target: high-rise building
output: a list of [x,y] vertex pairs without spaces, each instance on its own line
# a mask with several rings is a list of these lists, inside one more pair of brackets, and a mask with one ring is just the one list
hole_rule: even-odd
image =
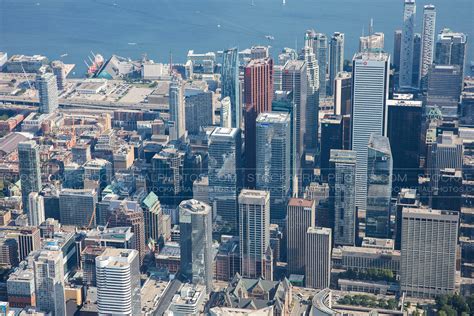
[[412,88],[412,82],[413,58],[414,39],[416,8],[415,0],[405,0],[404,5],[403,25],[401,43],[400,58],[399,81],[399,88]]
[[421,205],[420,201],[420,197],[416,189],[402,188],[398,194],[397,199],[395,206],[395,224],[396,222],[395,229],[395,243],[394,247],[397,251],[401,249],[402,222],[402,213],[404,208],[419,208]]
[[294,274],[305,275],[305,258],[306,254],[304,245],[306,232],[308,228],[315,225],[315,211],[316,205],[314,200],[310,200],[297,198],[291,198],[288,203],[287,245],[288,269],[289,274]]
[[413,49],[412,78],[412,87],[414,88],[418,88],[419,86],[421,61],[422,53],[422,38],[420,33],[416,33],[415,32],[413,42],[414,40]]
[[394,35],[394,47],[393,58],[392,62],[396,72],[398,72],[399,71],[400,63],[401,43],[402,37],[402,31],[400,30],[395,30]]
[[29,203],[28,221],[29,225],[34,226],[38,226],[45,221],[44,202],[43,197],[36,192],[31,192],[28,197]]
[[221,79],[222,87],[221,92],[222,98],[228,97],[230,98],[231,108],[232,128],[241,128],[241,110],[239,72],[239,65],[238,48],[232,48],[224,51],[223,56]]
[[332,238],[332,233],[330,228],[316,227],[309,227],[306,232],[305,245],[305,278],[306,276],[305,286],[311,288],[323,289],[328,288],[330,284],[331,266]]
[[357,211],[355,198],[356,158],[356,152],[347,150],[331,150],[330,157],[331,169],[333,173],[330,183],[330,194],[333,200],[331,204],[334,210],[334,243],[337,245],[355,245],[356,241],[356,237]]
[[64,274],[63,253],[58,250],[40,250],[34,252],[29,255],[28,260],[33,265],[36,289],[36,307],[43,312],[50,313],[54,316],[66,315],[66,302],[64,288]]
[[322,99],[326,97],[327,93],[326,94],[327,88],[327,82],[326,78],[327,74],[328,56],[328,40],[326,35],[322,33],[314,33],[313,48],[314,52],[317,58],[319,69],[319,98]]
[[329,162],[330,158],[330,151],[334,149],[343,149],[343,123],[341,115],[326,115],[321,121],[321,135],[320,158],[320,164],[321,174],[323,179],[327,179],[330,171],[330,166]]
[[107,248],[101,255],[96,257],[97,298],[98,311],[99,315],[138,315],[141,313],[140,278],[140,270],[139,255],[136,250]]
[[420,76],[420,88],[425,91],[427,87],[428,74],[434,59],[435,36],[436,28],[436,11],[435,6],[430,4],[424,6],[423,16],[422,37],[422,49]]
[[243,189],[239,196],[239,210],[240,214],[239,225],[240,247],[241,259],[241,275],[246,278],[258,278],[266,275],[265,266],[265,254],[270,244],[270,236],[269,232],[270,220],[270,195],[267,191]]
[[367,181],[366,225],[366,237],[387,238],[391,237],[390,232],[390,205],[392,189],[392,177],[393,163],[389,140],[387,137],[372,134],[368,146]]
[[203,202],[192,199],[183,201],[179,206],[180,234],[180,274],[194,284],[204,285],[209,294],[212,290],[213,271],[212,246],[212,210],[210,206]]
[[428,75],[428,85],[426,102],[428,107],[438,107],[441,111],[442,116],[445,118],[457,119],[458,113],[458,102],[459,104],[463,83],[463,75],[461,70],[458,65],[439,65],[435,64],[431,66]]
[[38,74],[36,77],[36,87],[38,91],[39,97],[39,113],[51,113],[55,111],[58,107],[58,92],[57,87],[56,76],[52,73],[45,73],[43,74]]
[[7,287],[8,301],[11,307],[18,307],[23,308],[36,305],[36,294],[34,272],[30,267],[26,266],[22,263],[19,267],[14,270],[8,277],[8,279],[6,283]]
[[81,267],[83,271],[83,284],[87,286],[91,286],[96,287],[97,285],[96,262],[96,258],[102,254],[106,248],[106,247],[98,245],[87,245],[82,251],[80,256],[81,260]]
[[95,190],[81,189],[62,189],[59,195],[60,219],[61,224],[66,225],[72,225],[82,227],[94,227],[96,224],[95,211],[96,213],[96,204],[98,200],[97,192]]
[[213,92],[206,89],[202,89],[189,87],[184,88],[185,108],[185,128],[188,133],[194,135],[198,135],[202,127],[211,126],[213,123]]
[[384,50],[384,33],[380,32],[376,32],[367,36],[363,36],[359,38],[359,52],[380,52]]
[[19,260],[22,261],[26,259],[29,253],[36,250],[40,249],[41,245],[41,241],[40,230],[36,227],[22,227],[18,233],[18,246]]
[[344,33],[339,32],[335,32],[331,37],[330,48],[330,61],[329,74],[328,95],[333,95],[334,91],[334,82],[336,77],[339,72],[343,71],[344,57]]
[[455,291],[456,268],[456,258],[458,235],[459,214],[455,212],[417,208],[404,208],[402,218],[401,253],[401,291],[412,297],[429,298],[444,294],[451,294]]
[[389,71],[390,59],[388,54],[384,53],[359,53],[354,56],[353,63],[352,115],[351,116],[352,134],[351,149],[357,152],[356,177],[356,203],[359,208],[365,209],[367,194],[367,147],[371,133],[382,135],[387,135],[387,104],[389,84]]
[[290,182],[291,178],[290,159],[291,126],[290,114],[273,112],[259,114],[256,125],[256,189],[270,191],[270,216],[272,223],[283,223],[286,217],[286,206],[290,193]]
[[29,194],[32,192],[40,192],[42,188],[40,165],[39,147],[34,140],[18,143],[19,174],[21,183],[22,201],[23,209],[25,213],[29,213]]
[[333,89],[334,93],[334,115],[351,115],[352,79],[351,73],[345,72],[339,72],[336,76],[333,83],[334,87]]
[[238,232],[238,205],[237,207],[238,192],[242,186],[241,141],[241,133],[239,128],[222,128],[218,127],[212,133],[209,138],[209,160],[208,165],[209,187],[209,199],[212,204],[213,209],[217,216],[220,216],[222,220],[230,225],[232,231]]
[[66,76],[67,76],[65,64],[62,61],[56,60],[52,62],[51,63],[51,67],[53,71],[53,73],[56,77],[57,81],[57,89],[60,90],[64,90],[66,83]]
[[169,134],[171,140],[175,140],[182,139],[185,135],[186,131],[185,114],[185,104],[184,89],[182,81],[179,77],[175,76],[171,82],[169,88],[169,103],[170,121],[168,122],[169,126]]
[[162,225],[163,217],[163,213],[160,202],[157,195],[153,192],[150,192],[140,203],[143,211],[145,227],[145,238],[147,241],[151,239],[158,243],[163,232]]
[[261,113],[271,111],[273,95],[273,62],[271,58],[254,59],[249,62],[245,68],[244,72],[245,112],[245,162],[246,166],[245,185],[250,188],[255,188],[256,150],[256,122],[257,116]]
[[220,126],[224,128],[231,128],[232,124],[231,102],[230,97],[224,97],[226,98],[222,98],[221,102],[220,119]]
[[[422,118],[422,102],[410,100],[388,100],[388,137],[390,141],[393,160],[393,173],[394,177],[393,188],[415,188],[418,184],[418,177],[420,170],[421,130]],[[410,129],[405,127],[410,125]]]
[[438,65],[458,65],[462,74],[464,71],[467,47],[467,36],[463,33],[454,32],[450,29],[444,28],[438,35],[436,44],[435,49],[435,63]]

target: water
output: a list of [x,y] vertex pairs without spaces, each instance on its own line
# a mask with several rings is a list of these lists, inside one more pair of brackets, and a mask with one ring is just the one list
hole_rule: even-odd
[[[106,58],[115,53],[123,57],[140,58],[144,52],[153,60],[168,62],[170,51],[175,62],[184,62],[188,50],[192,49],[198,52],[215,51],[234,46],[242,49],[256,44],[271,45],[274,53],[285,47],[302,47],[304,30],[312,28],[329,35],[338,30],[346,34],[345,55],[348,60],[358,48],[358,38],[363,32],[367,33],[370,18],[374,18],[374,30],[385,32],[385,49],[392,53],[394,30],[401,27],[402,22],[403,0],[286,0],[286,6],[280,0],[0,0],[0,50],[12,54],[42,54],[51,59],[61,59],[66,62],[76,64],[76,72],[82,74],[85,70],[84,60],[91,51],[103,54]],[[417,31],[421,32],[423,4],[434,3],[437,8],[437,30],[447,26],[454,30],[474,35],[474,0],[418,0],[417,5]],[[470,43],[467,61],[474,60],[474,44]],[[266,39],[265,35],[275,36],[273,41]]]

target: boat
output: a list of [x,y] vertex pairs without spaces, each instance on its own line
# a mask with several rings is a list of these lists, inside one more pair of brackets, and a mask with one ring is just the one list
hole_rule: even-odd
[[265,38],[269,40],[274,40],[275,38],[274,37],[270,35],[266,35]]
[[68,55],[68,53],[65,53],[59,56],[62,58],[69,56]]
[[133,46],[138,44],[134,42],[133,42],[129,42],[128,45],[132,45]]
[[220,28],[222,26],[219,24],[218,23],[217,28]]
[[87,72],[87,76],[89,77],[93,77],[101,68],[104,63],[104,58],[103,56],[99,54],[94,54],[92,51],[91,53],[93,57],[93,61],[89,55],[88,58],[89,59],[91,63],[90,65],[85,61],[84,61],[88,68]]

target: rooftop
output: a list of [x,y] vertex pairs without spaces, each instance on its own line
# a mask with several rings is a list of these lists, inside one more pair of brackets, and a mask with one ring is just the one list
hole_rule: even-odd
[[313,206],[315,202],[314,200],[311,200],[299,198],[291,198],[288,203],[288,206],[294,206],[309,207],[313,207]]

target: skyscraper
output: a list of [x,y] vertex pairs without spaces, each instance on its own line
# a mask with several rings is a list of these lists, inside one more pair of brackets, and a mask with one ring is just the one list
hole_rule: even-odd
[[351,73],[345,72],[339,72],[336,76],[334,80],[334,115],[346,115],[351,114],[351,102],[352,78]]
[[335,32],[331,38],[330,49],[330,62],[328,92],[329,95],[333,95],[334,91],[334,82],[336,77],[339,72],[343,71],[344,55],[344,33]]
[[330,284],[331,266],[332,238],[332,233],[330,228],[316,227],[309,227],[306,232],[305,247],[305,275],[306,279],[305,286],[311,288],[323,289],[328,288]]
[[231,104],[231,108],[232,128],[241,128],[241,109],[240,94],[239,71],[239,65],[238,52],[237,48],[232,48],[224,51],[223,53],[222,72],[221,76],[222,87],[221,92],[222,98],[229,97]]
[[438,35],[436,44],[435,53],[435,63],[438,65],[458,65],[462,73],[464,73],[464,69],[466,56],[467,42],[467,37],[464,33],[454,32],[450,29],[444,28]]
[[239,128],[222,128],[218,127],[212,133],[209,138],[209,160],[208,165],[209,187],[209,199],[216,214],[225,222],[229,224],[232,231],[237,233],[238,227],[238,207],[237,205],[238,193],[242,185],[241,142],[241,133]]
[[82,227],[94,227],[96,223],[95,213],[98,200],[97,192],[95,190],[81,189],[62,189],[59,195],[60,217],[61,224],[66,225],[72,225]]
[[456,255],[458,236],[459,215],[455,212],[417,208],[404,208],[402,217],[401,254],[401,278],[400,282],[401,291],[412,297],[429,298],[444,294],[450,294],[454,292],[456,275]]
[[315,201],[297,198],[290,198],[288,205],[287,246],[288,268],[289,274],[296,274],[305,275],[305,236],[308,228],[315,225]]
[[457,119],[458,115],[458,105],[462,91],[463,81],[463,74],[459,66],[460,65],[439,65],[435,64],[431,66],[428,75],[428,85],[426,103],[428,107],[438,107],[441,111],[443,117],[446,118]]
[[426,90],[427,86],[428,73],[430,69],[434,59],[435,36],[436,26],[436,10],[434,5],[425,5],[423,13],[422,40],[422,50],[420,76],[420,87],[422,90]]
[[415,19],[416,11],[416,7],[415,0],[405,0],[404,5],[403,25],[401,42],[400,59],[399,82],[399,88],[411,88],[412,86],[413,55],[414,37]]
[[341,115],[326,115],[321,121],[321,135],[320,158],[320,168],[323,179],[327,179],[330,171],[330,167],[329,163],[330,157],[330,151],[333,149],[343,149],[343,121]]
[[370,136],[373,133],[377,135],[386,135],[387,131],[387,107],[386,102],[388,97],[389,81],[389,68],[390,62],[389,55],[385,53],[359,53],[354,56],[353,63],[352,117],[351,118],[352,131],[351,135],[352,139],[351,145],[353,150],[357,152],[356,177],[356,203],[359,208],[365,209],[367,193],[367,147]]
[[42,223],[43,223],[45,219],[44,206],[44,202],[43,197],[36,192],[31,192],[28,199],[29,201],[28,224],[32,226],[38,226]]
[[258,278],[265,275],[265,254],[270,244],[270,236],[269,232],[270,218],[270,195],[267,191],[243,189],[238,198],[240,217],[239,231],[240,241],[241,263],[241,273],[244,278]]
[[220,126],[224,128],[231,128],[232,124],[231,103],[231,101],[229,97],[224,97],[226,98],[222,98],[221,102],[220,119]]
[[255,152],[256,142],[256,122],[257,116],[261,113],[271,111],[273,95],[273,61],[269,58],[263,59],[254,59],[249,62],[245,68],[244,73],[245,108],[245,152],[246,174],[245,181],[246,187],[255,188],[256,150]]
[[418,88],[420,84],[419,82],[420,78],[421,59],[422,53],[422,40],[421,35],[420,33],[416,33],[414,34],[413,55],[413,59],[412,68],[413,66],[412,75],[412,87],[414,88]]
[[330,182],[330,189],[333,200],[331,204],[334,210],[334,241],[335,245],[355,245],[356,239],[356,226],[357,212],[355,200],[356,156],[355,151],[343,150],[331,150],[330,155],[330,160],[333,172],[332,179]]
[[64,272],[63,253],[58,250],[41,250],[30,253],[28,261],[32,263],[34,271],[36,290],[36,307],[43,312],[49,312],[54,316],[66,315],[66,302],[64,288]]
[[39,105],[40,103],[39,112],[42,113],[51,113],[55,111],[58,107],[58,94],[56,78],[55,74],[49,73],[45,73],[43,74],[38,74],[36,77],[36,87],[38,91],[39,95]]
[[65,64],[61,61],[60,60],[56,60],[52,62],[51,63],[51,67],[53,71],[53,73],[56,77],[57,81],[57,89],[60,90],[64,90],[66,83],[66,76],[67,76]]
[[22,142],[18,144],[18,150],[19,172],[21,184],[22,200],[23,209],[25,213],[29,213],[29,194],[32,192],[40,192],[42,188],[40,166],[39,147],[34,140]]
[[145,230],[145,238],[148,242],[149,239],[155,240],[153,241],[158,242],[163,232],[162,225],[163,217],[163,213],[160,202],[157,196],[154,192],[150,192],[141,202],[140,204],[142,208],[144,216]]
[[402,36],[402,31],[400,30],[395,30],[394,35],[394,47],[393,58],[392,62],[396,72],[400,71],[399,70],[400,64],[401,42]]
[[391,237],[390,232],[390,205],[392,189],[392,172],[393,166],[392,157],[389,140],[387,137],[372,134],[368,144],[367,183],[366,229],[366,236],[370,237],[385,238]]
[[185,127],[186,131],[190,134],[196,135],[200,132],[202,127],[211,126],[213,123],[213,92],[206,89],[195,88],[191,87],[187,87],[184,89],[185,105]]
[[316,33],[314,38],[313,47],[314,53],[316,54],[319,68],[319,98],[322,99],[326,97],[327,85],[326,75],[327,75],[328,51],[328,40],[326,35],[322,33]]
[[359,38],[359,52],[380,52],[384,50],[384,33],[380,32],[376,32],[372,34],[370,34],[367,36],[363,36]]
[[140,282],[140,270],[139,255],[136,250],[128,249],[122,249],[106,248],[102,254],[96,257],[97,300],[98,311],[99,315],[139,315],[141,311]]
[[179,206],[180,234],[180,273],[188,280],[194,284],[199,284],[204,285],[209,293],[212,291],[213,267],[212,258],[212,210],[210,206],[203,202],[192,199],[183,201]]
[[169,105],[170,109],[169,134],[171,140],[176,140],[180,139],[184,137],[186,132],[185,127],[185,102],[183,84],[178,76],[174,76],[170,84],[169,89]]
[[290,194],[290,182],[291,178],[290,159],[291,125],[289,113],[259,113],[256,124],[256,188],[270,192],[270,216],[272,223],[282,224],[285,220],[286,216],[286,204]]

